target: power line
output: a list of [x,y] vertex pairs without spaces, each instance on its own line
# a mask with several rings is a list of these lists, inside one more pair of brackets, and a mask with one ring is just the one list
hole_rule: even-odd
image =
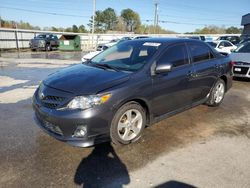
[[197,10],[195,11],[200,10],[205,10],[211,12],[220,13],[224,13],[222,14],[226,13],[230,13],[241,14],[241,12],[227,11],[223,11],[223,9],[217,10],[219,9],[214,9],[214,7],[212,8],[207,8],[195,6],[185,4],[171,3],[170,4],[168,1],[167,6],[178,7],[178,8],[182,7],[186,8],[185,7],[190,9],[191,8]]
[[20,11],[29,12],[43,14],[52,15],[59,16],[74,17],[89,18],[89,16],[74,15],[70,14],[65,14],[53,12],[39,11],[32,10],[28,9],[19,8],[11,7],[4,6],[0,6],[0,8],[7,9],[16,10]]
[[[32,4],[27,2],[17,3],[10,2],[6,2],[5,5],[6,6],[18,6],[18,8],[28,7],[28,5],[31,9],[31,5],[33,7],[37,6],[39,7],[35,7],[40,9],[42,8],[51,9],[56,10],[54,9],[60,10],[58,9],[62,10],[82,12],[83,11],[88,12],[92,12],[92,10],[86,9],[80,9],[69,7],[65,8],[65,6],[58,5],[52,4],[50,2],[49,6],[45,6],[48,4]],[[54,1],[53,2],[54,4]]]
[[[169,23],[176,24],[191,25],[195,25],[199,26],[198,25],[203,26],[210,25],[206,23],[207,24],[203,23],[198,23],[184,22],[178,22],[170,20],[159,20],[160,23]],[[145,20],[141,20],[144,21],[149,22],[153,22],[153,20],[147,19]],[[234,24],[221,24],[224,25],[232,26]]]
[[[217,12],[215,11],[216,12],[210,11],[199,11],[199,9],[195,8],[197,9],[193,9],[196,11],[189,11],[188,14],[191,14],[200,16],[204,14],[207,15],[211,16],[211,14],[214,14],[221,15],[225,16],[225,13],[222,13],[218,11]],[[180,6],[176,8],[176,7],[174,8],[170,7],[166,7],[162,6],[162,8],[166,8],[163,10],[165,11],[165,9],[173,11],[177,12],[178,15],[180,12],[181,11],[187,11],[187,8],[183,7]],[[230,15],[226,15],[227,18],[235,18],[235,15],[234,17],[231,13]],[[239,14],[238,12],[237,14]],[[211,13],[212,12],[214,13]]]
[[174,18],[190,19],[202,20],[206,21],[210,21],[223,22],[224,21],[229,22],[232,20],[225,20],[214,18],[216,19],[208,18],[197,18],[189,17],[175,16],[170,15],[166,14],[159,14],[164,17],[164,16]]

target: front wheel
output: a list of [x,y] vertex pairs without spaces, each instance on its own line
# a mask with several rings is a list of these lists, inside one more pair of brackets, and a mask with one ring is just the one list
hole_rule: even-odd
[[45,47],[45,51],[51,51],[52,49],[50,44],[46,44]]
[[122,106],[116,113],[112,121],[111,126],[110,135],[113,143],[118,144],[128,144],[137,140],[140,138],[145,127],[146,121],[146,115],[144,110],[142,106],[137,103],[133,102],[131,102]]
[[207,102],[207,105],[212,106],[219,106],[222,102],[224,98],[225,92],[225,82],[221,79],[219,79],[214,86],[210,94],[209,98]]

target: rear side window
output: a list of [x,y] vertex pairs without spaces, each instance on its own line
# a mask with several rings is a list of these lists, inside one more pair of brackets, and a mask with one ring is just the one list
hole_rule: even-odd
[[206,45],[199,43],[192,43],[188,44],[189,46],[190,52],[194,63],[196,62],[208,60],[212,58],[213,58],[213,56],[210,50]]
[[176,67],[184,65],[189,63],[187,51],[185,44],[180,44],[173,46],[169,47],[161,57],[158,62],[160,64],[165,64],[169,63],[172,64],[173,67]]
[[232,45],[228,42],[225,41],[224,44],[225,47],[231,47]]

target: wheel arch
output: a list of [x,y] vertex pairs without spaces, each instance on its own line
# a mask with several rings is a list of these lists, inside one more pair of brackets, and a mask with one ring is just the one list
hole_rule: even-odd
[[121,107],[126,104],[129,103],[137,103],[142,106],[145,111],[146,115],[146,126],[149,126],[151,123],[152,118],[150,114],[151,114],[151,112],[149,104],[146,100],[138,97],[139,98],[132,98],[125,100],[124,101],[120,103],[120,105],[115,108],[116,111]]
[[219,78],[222,79],[225,83],[226,91],[228,89],[227,80],[228,82],[227,77],[228,76],[223,75]]

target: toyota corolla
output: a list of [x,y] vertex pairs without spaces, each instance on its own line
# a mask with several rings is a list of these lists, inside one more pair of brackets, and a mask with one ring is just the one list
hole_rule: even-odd
[[217,106],[221,104],[225,94],[232,85],[232,64],[229,57],[221,55],[205,43],[201,41],[186,39],[149,38],[127,41],[113,46],[104,51],[85,63],[72,66],[61,70],[51,75],[43,81],[35,92],[33,98],[33,106],[35,113],[35,118],[42,129],[55,138],[75,146],[86,147],[102,142],[109,141],[120,144],[128,144],[137,140],[142,136],[144,128],[153,124],[163,119],[198,105],[206,103],[210,106]]

